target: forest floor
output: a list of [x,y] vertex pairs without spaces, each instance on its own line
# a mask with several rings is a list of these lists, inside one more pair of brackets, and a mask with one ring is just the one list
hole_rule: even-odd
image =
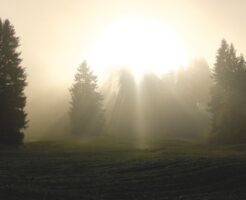
[[137,199],[141,200],[148,199],[231,199],[246,199],[246,145],[214,146],[209,146],[205,144],[179,140],[163,140],[149,141],[148,145],[144,144],[138,145],[132,140],[101,137],[81,140],[40,141],[34,142],[28,142],[18,149],[0,148],[0,200],[53,200],[94,199],[105,200],[112,199],[116,200],[121,199]]

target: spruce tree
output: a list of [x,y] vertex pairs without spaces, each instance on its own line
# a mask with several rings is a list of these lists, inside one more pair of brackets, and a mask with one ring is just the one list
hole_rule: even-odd
[[15,32],[14,27],[10,24],[9,20],[2,21],[0,18],[0,143],[4,144],[13,145],[20,145],[23,141],[24,135],[23,131],[27,124],[26,117],[27,114],[25,113],[24,108],[26,104],[26,97],[24,93],[25,86],[27,85],[26,80],[26,76],[25,71],[21,64],[20,54],[17,49],[19,46],[19,38],[15,36]]
[[104,123],[104,111],[102,107],[102,102],[103,98],[101,94],[97,90],[97,78],[92,72],[86,62],[83,62],[79,67],[75,76],[74,83],[70,89],[71,97],[70,118],[71,122],[72,134],[79,136],[83,136],[98,135],[102,130]]
[[226,41],[222,40],[221,46],[218,51],[217,55],[216,60],[213,76],[214,83],[211,90],[211,100],[209,104],[209,109],[212,114],[212,133],[211,137],[212,141],[224,143],[234,143],[241,142],[246,139],[244,135],[246,128],[245,122],[246,118],[246,111],[245,107],[246,97],[246,89],[245,91],[246,77],[245,62],[243,56],[237,57],[235,48],[231,45],[228,45]]

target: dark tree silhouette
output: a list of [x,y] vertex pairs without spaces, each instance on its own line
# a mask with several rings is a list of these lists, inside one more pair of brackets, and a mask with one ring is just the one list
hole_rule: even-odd
[[26,97],[24,94],[24,89],[27,84],[26,79],[25,71],[21,64],[20,53],[16,50],[19,46],[19,39],[15,36],[15,32],[14,27],[10,24],[9,20],[2,21],[0,18],[0,143],[4,144],[13,145],[18,145],[22,143],[24,136],[23,129],[26,128],[27,121],[26,120],[26,115],[24,109],[26,102]]
[[214,84],[211,90],[211,100],[209,104],[209,109],[212,114],[212,125],[211,140],[216,142],[227,143],[233,143],[242,142],[246,140],[245,131],[246,133],[246,111],[245,107],[246,103],[246,70],[245,61],[243,56],[237,57],[236,52],[232,44],[228,45],[226,41],[222,40],[221,46],[218,50],[215,66],[213,74]]
[[79,67],[77,72],[75,76],[75,82],[70,90],[72,100],[70,110],[70,118],[71,122],[72,134],[80,136],[99,135],[102,130],[104,123],[104,112],[102,106],[102,102],[103,98],[101,94],[97,90],[97,77],[93,75],[93,74],[86,62],[83,62]]

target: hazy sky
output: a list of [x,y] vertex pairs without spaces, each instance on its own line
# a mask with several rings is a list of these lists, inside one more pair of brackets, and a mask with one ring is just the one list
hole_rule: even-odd
[[[48,94],[51,99],[54,89],[64,91],[64,86],[67,93],[74,75],[75,70],[86,56],[88,50],[105,26],[118,18],[133,16],[149,18],[160,21],[172,29],[184,41],[187,48],[191,49],[194,55],[204,57],[211,66],[214,62],[215,54],[222,38],[234,43],[239,52],[246,53],[246,11],[246,0],[135,0],[0,0],[0,17],[4,19],[8,18],[15,27],[17,34],[21,40],[21,48],[23,61],[23,65],[27,70],[29,85],[27,89],[29,103],[35,102],[38,99],[43,99],[43,93]],[[64,95],[63,91],[59,94]]]
[[245,36],[246,28],[245,13],[246,1],[242,0],[145,0],[41,0],[0,0],[0,17],[4,19],[9,18],[16,28],[17,35],[21,37],[21,46],[22,56],[24,60],[23,64],[27,69],[29,75],[30,87],[42,80],[47,79],[41,84],[47,84],[60,85],[65,81],[70,80],[74,73],[75,69],[85,56],[90,46],[97,37],[104,26],[118,18],[126,16],[142,16],[159,20],[171,27],[193,52],[194,56],[202,56],[206,58],[211,65],[214,61],[215,52],[222,38],[232,41],[240,52],[246,52],[246,42]]

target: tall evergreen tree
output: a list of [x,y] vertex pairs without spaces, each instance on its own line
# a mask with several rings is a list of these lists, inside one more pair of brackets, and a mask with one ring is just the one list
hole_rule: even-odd
[[24,89],[27,84],[25,71],[21,64],[20,53],[16,50],[19,46],[19,38],[15,36],[15,32],[14,27],[10,24],[9,20],[2,21],[0,18],[0,143],[4,144],[15,145],[20,145],[23,141],[24,135],[23,131],[27,124],[26,117],[27,114],[25,113],[24,109],[26,102],[26,97],[24,93]]
[[72,100],[70,110],[70,116],[72,132],[75,135],[82,135],[86,136],[93,135],[99,135],[102,130],[104,123],[104,112],[102,106],[102,102],[103,98],[101,94],[97,90],[97,78],[92,72],[86,62],[83,62],[79,67],[77,72],[75,76],[75,82],[70,90]]
[[213,141],[225,143],[230,143],[241,142],[246,139],[244,135],[246,128],[245,122],[246,120],[246,111],[245,107],[246,97],[246,92],[245,88],[246,80],[246,73],[245,62],[243,56],[237,57],[235,49],[232,45],[228,45],[226,41],[222,40],[221,46],[218,50],[215,66],[213,74],[214,84],[211,90],[211,100],[209,104],[209,109],[212,114],[212,133],[211,137]]

